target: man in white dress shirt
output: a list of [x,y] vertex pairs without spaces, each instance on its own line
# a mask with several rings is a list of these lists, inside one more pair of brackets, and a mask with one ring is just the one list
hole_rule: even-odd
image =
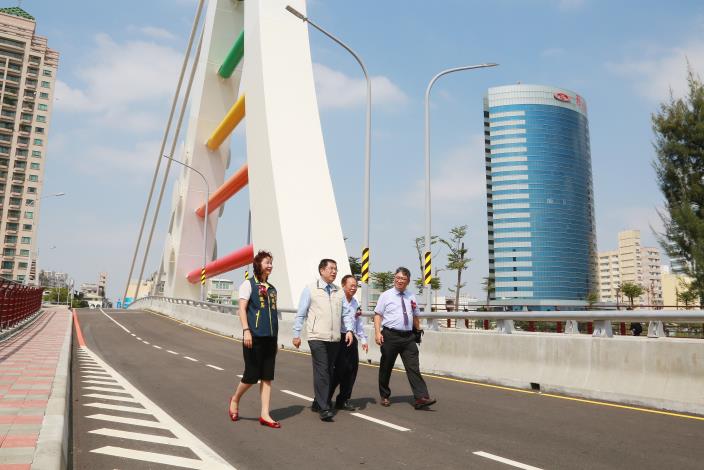
[[[349,348],[342,344],[345,340],[343,336],[335,364],[335,369],[329,397],[331,403],[334,392],[339,384],[340,389],[335,402],[335,408],[340,410],[355,411],[355,407],[349,402],[357,375],[359,362],[358,339],[364,351],[368,352],[367,336],[364,331],[364,322],[361,316],[361,309],[355,297],[358,287],[357,279],[351,275],[345,275],[341,283],[344,294],[343,305],[346,314],[355,318],[354,329],[355,338]],[[341,334],[347,333],[342,327]]]

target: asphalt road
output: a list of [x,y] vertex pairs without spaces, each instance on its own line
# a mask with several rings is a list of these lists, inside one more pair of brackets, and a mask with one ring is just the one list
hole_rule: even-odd
[[440,400],[428,411],[415,411],[411,405],[410,388],[402,371],[392,374],[392,407],[378,406],[377,367],[361,364],[353,396],[358,413],[338,412],[334,423],[321,422],[306,397],[313,396],[311,359],[307,354],[280,349],[272,395],[272,416],[283,424],[278,431],[258,425],[258,389],[252,388],[240,403],[241,420],[233,424],[227,416],[228,401],[244,369],[240,342],[193,328],[160,315],[144,312],[109,310],[78,310],[78,317],[87,348],[80,348],[74,335],[72,417],[74,469],[163,469],[167,468],[308,469],[356,466],[373,469],[422,468],[533,469],[700,469],[704,460],[704,417],[695,419],[574,400],[432,376],[426,378],[431,394]]

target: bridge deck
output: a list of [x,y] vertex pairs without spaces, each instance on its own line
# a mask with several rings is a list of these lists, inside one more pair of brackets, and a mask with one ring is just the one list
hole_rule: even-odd
[[[415,411],[410,405],[410,390],[403,372],[392,375],[392,407],[378,406],[377,367],[361,365],[352,400],[360,408],[357,415],[341,411],[333,423],[322,423],[310,409],[312,370],[309,355],[280,350],[272,395],[272,416],[282,422],[282,429],[274,430],[258,426],[258,390],[252,389],[241,402],[241,421],[232,424],[226,414],[227,402],[244,368],[240,342],[199,330],[155,314],[140,312],[81,310],[78,314],[89,355],[78,355],[78,345],[74,340],[73,387],[73,464],[76,469],[109,468],[152,468],[155,460],[187,468],[215,468],[201,465],[205,455],[212,450],[235,468],[329,468],[334,465],[363,465],[367,468],[621,468],[700,468],[704,453],[699,441],[704,431],[704,418],[693,419],[626,408],[619,408],[436,377],[427,377],[430,392],[440,400],[431,411]],[[157,427],[172,418],[187,432]],[[125,402],[103,397],[121,386]],[[153,426],[138,425],[133,419],[152,421]],[[138,407],[138,413],[123,407]]]

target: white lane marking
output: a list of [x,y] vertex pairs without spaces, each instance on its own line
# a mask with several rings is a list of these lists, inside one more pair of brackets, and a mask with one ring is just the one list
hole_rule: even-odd
[[104,372],[103,369],[96,366],[92,366],[88,367],[86,366],[82,366],[80,370],[87,373],[91,372],[90,373],[96,372],[95,373],[101,372],[100,373]]
[[410,429],[385,421],[375,418],[360,413],[352,412],[351,415],[385,426],[399,431],[410,431]]
[[291,390],[281,390],[282,392],[299,398],[312,402],[314,399],[310,397],[290,391]]
[[160,429],[168,429],[168,426],[155,421],[146,420],[116,416],[101,414],[86,416],[88,418],[105,421],[139,426],[155,428]]
[[152,346],[157,349],[162,349],[162,347],[155,345]]
[[220,367],[214,365],[208,364],[206,364],[206,366],[220,371],[223,371],[224,369]]
[[82,395],[85,397],[101,399],[106,400],[126,402],[135,403],[140,403],[133,398],[124,396],[119,396],[109,395],[97,393],[90,393]]
[[243,378],[243,375],[239,374],[237,374],[237,377],[242,378]]
[[[89,386],[87,387],[82,387],[82,389],[86,390],[90,390],[115,393],[124,394],[130,395],[128,393],[123,390],[118,389],[101,387],[97,386]],[[114,395],[117,396],[121,396],[119,395]]]
[[115,320],[101,309],[99,309],[101,313],[102,313],[108,318],[111,320],[126,332],[131,334],[131,332],[125,327]]
[[137,340],[142,341],[142,338],[140,337],[136,337]]
[[187,445],[178,439],[149,434],[124,431],[106,428],[102,428],[95,430],[89,431],[89,433],[107,436],[153,443],[165,444],[175,446],[187,447]]
[[115,383],[97,380],[84,380],[83,383],[93,384],[102,385],[108,385],[119,386],[119,385]]
[[195,362],[198,362],[198,360],[190,357],[188,356],[184,356],[185,359]]
[[[199,462],[201,466],[196,468],[211,469],[222,469],[235,470],[224,459],[189,431],[142,393],[114,369],[91,351],[86,348],[88,353],[108,372],[115,378],[126,391],[139,401],[142,406],[155,418],[160,426],[168,430],[177,438],[186,444],[189,449],[201,460],[194,462]],[[139,458],[140,452],[133,450],[124,450],[130,454],[128,458]],[[144,453],[145,456],[156,455],[160,458],[157,462],[161,463],[164,462],[162,455],[158,454]],[[193,459],[184,459],[192,461],[193,463]],[[151,426],[156,427],[152,423]]]
[[136,337],[136,334],[132,333],[131,332],[131,336]]
[[492,460],[499,462],[518,468],[525,470],[542,470],[541,468],[525,464],[509,459],[492,454],[486,452],[480,451],[476,451],[478,452],[473,452],[473,454]]
[[150,343],[146,341],[142,341],[144,344],[149,345]]
[[111,446],[108,446],[90,451],[112,456],[170,465],[185,468],[211,470],[209,469],[233,468],[229,466],[220,465],[214,466],[213,462],[205,462],[198,460],[188,458],[178,457],[157,453],[142,451]]
[[87,403],[83,405],[85,406],[116,411],[130,412],[140,414],[146,414],[151,415],[152,413],[150,411],[143,408],[140,408],[128,406],[115,405],[100,403]]
[[178,355],[178,353],[174,351],[170,350],[167,350],[167,352],[171,354]]
[[108,374],[90,374],[88,375],[82,375],[82,378],[93,379],[105,380],[114,381]]

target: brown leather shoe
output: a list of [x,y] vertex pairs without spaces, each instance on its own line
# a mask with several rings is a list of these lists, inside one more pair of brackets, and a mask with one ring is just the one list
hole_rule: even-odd
[[437,401],[436,399],[426,396],[427,397],[423,397],[416,400],[414,406],[416,410],[420,410],[421,409],[426,408],[436,403]]
[[384,398],[382,397],[380,401],[380,405],[385,407],[389,407],[391,404],[389,398]]

